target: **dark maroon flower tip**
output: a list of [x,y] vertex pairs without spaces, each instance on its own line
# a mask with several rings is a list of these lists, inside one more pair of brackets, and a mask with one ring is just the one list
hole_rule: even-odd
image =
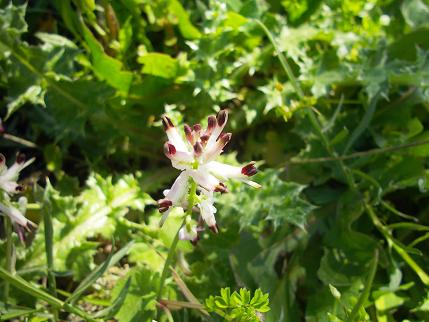
[[220,110],[218,114],[217,115],[217,122],[218,126],[223,126],[225,124],[227,115],[227,111],[225,110]]
[[166,132],[169,128],[174,127],[174,125],[169,117],[165,115],[163,115],[162,118],[162,123],[164,127],[164,128]]
[[201,143],[200,142],[196,142],[194,146],[193,145],[194,153],[196,156],[200,156],[203,152],[203,147]]
[[168,142],[167,141],[164,145],[164,152],[167,156],[169,155],[173,155],[177,152],[175,146],[173,145]]
[[220,233],[219,232],[219,228],[217,224],[214,225],[209,227],[212,232],[216,234]]
[[24,191],[24,186],[22,185],[17,185],[15,189],[16,192],[20,192]]
[[193,125],[193,130],[197,133],[201,131],[201,129],[202,129],[200,124],[197,124]]
[[208,120],[207,133],[211,134],[211,133],[216,126],[217,120],[215,116],[214,115],[210,115],[208,118]]
[[219,136],[218,141],[219,142],[224,146],[231,140],[232,134],[233,133],[223,133]]
[[197,237],[196,237],[192,240],[190,241],[193,246],[196,246],[199,240],[200,240],[200,236],[198,234]]
[[172,205],[172,201],[168,199],[159,199],[158,202],[159,212],[162,213],[168,210]]
[[241,172],[244,175],[249,177],[254,175],[258,172],[257,169],[254,164],[256,163],[252,162],[246,165],[247,166],[242,167]]
[[210,137],[210,135],[205,134],[201,136],[200,139],[203,145],[205,145],[209,139]]
[[227,187],[226,186],[226,185],[221,182],[215,187],[214,192],[227,193],[228,191]]
[[187,138],[187,139],[191,141],[192,139],[192,131],[191,127],[187,124],[184,124],[184,131]]
[[18,153],[16,157],[16,162],[19,164],[21,164],[25,162],[26,158],[25,154],[21,153]]

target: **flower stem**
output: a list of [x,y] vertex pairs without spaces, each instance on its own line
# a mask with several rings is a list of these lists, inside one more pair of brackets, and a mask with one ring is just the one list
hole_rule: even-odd
[[[15,274],[14,255],[14,247],[12,237],[12,223],[9,217],[5,216],[4,219],[5,226],[6,240],[6,268],[8,272],[13,275]],[[5,280],[4,291],[4,302],[7,306],[8,303],[10,286],[8,282],[6,281]]]
[[188,199],[188,208],[186,212],[186,215],[181,224],[173,240],[168,253],[160,279],[160,284],[157,295],[158,300],[161,298],[162,292],[169,269],[172,262],[179,239],[179,232],[182,227],[185,223],[188,216],[192,215],[192,209],[194,205],[197,187],[197,185],[193,179],[189,177],[190,189]]

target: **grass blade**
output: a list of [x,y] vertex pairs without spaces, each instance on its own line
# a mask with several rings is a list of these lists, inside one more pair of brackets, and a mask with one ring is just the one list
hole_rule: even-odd
[[127,254],[129,250],[133,243],[134,242],[129,242],[125,247],[120,250],[116,254],[110,253],[108,257],[103,264],[100,265],[89,274],[79,285],[69,298],[68,298],[66,302],[73,303],[78,300],[85,290],[86,290],[112,266],[114,265]]
[[127,295],[129,287],[130,287],[131,283],[131,278],[128,278],[125,284],[117,298],[116,298],[110,306],[96,313],[95,317],[100,318],[110,318],[114,316],[120,308],[122,305]]

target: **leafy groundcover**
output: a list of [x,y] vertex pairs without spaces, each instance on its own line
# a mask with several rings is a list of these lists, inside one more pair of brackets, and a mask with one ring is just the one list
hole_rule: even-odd
[[[0,319],[14,321],[294,321],[429,321],[429,158],[429,0],[224,0],[115,0],[58,0],[20,1],[0,0],[0,56],[1,151],[10,167],[18,151],[36,160],[21,171],[19,181],[26,189],[10,196],[5,192],[0,202],[16,209],[27,199],[25,217],[38,225],[26,232],[0,207]],[[163,153],[162,115],[167,114],[179,130],[184,123],[207,125],[207,117],[222,109],[229,112],[227,131],[233,134],[220,159],[238,165],[253,159],[259,171],[252,179],[262,186],[259,190],[233,181],[227,183],[228,193],[216,194],[218,234],[204,229],[197,244],[175,238],[185,216],[180,208],[173,210],[162,228],[156,202],[178,174]],[[0,189],[11,188],[1,164]]]

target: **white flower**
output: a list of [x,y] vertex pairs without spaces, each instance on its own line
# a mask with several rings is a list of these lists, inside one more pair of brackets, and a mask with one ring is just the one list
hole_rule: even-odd
[[0,190],[4,190],[0,194],[0,215],[8,216],[20,233],[19,225],[28,230],[32,227],[38,227],[24,216],[27,205],[27,200],[24,196],[19,198],[17,207],[14,206],[10,199],[10,195],[23,191],[23,186],[17,183],[20,171],[26,167],[34,161],[34,158],[27,161],[25,161],[25,156],[22,154],[17,154],[16,160],[14,164],[8,168],[6,165],[6,159],[3,154],[0,154]]
[[24,214],[26,210],[27,204],[27,199],[24,197],[20,197],[18,201],[18,207],[13,206],[10,201],[8,197],[6,197],[0,205],[0,214],[8,216],[11,220],[14,225],[18,225],[23,227],[28,230],[32,227],[37,227],[37,225],[32,222],[25,217]]
[[192,242],[190,243],[196,244],[199,239],[197,228],[196,226],[193,226],[189,228],[187,227],[189,226],[185,225],[179,230],[179,239],[182,240],[188,240]]
[[[218,232],[215,216],[216,210],[213,196],[214,192],[224,193],[228,191],[224,182],[229,179],[240,180],[258,189],[260,185],[248,179],[258,171],[252,162],[242,167],[233,166],[215,161],[231,138],[232,134],[222,132],[228,120],[228,114],[226,110],[222,110],[215,116],[209,116],[207,129],[203,130],[198,123],[191,128],[189,125],[184,125],[185,142],[168,116],[163,115],[162,120],[168,139],[164,146],[164,153],[171,161],[173,167],[181,171],[170,190],[163,191],[165,198],[158,201],[160,211],[163,215],[160,222],[161,227],[167,218],[172,206],[187,207],[187,195],[189,188],[188,183],[190,177],[197,183],[199,194],[197,204],[202,218],[205,222],[214,232]],[[193,240],[197,231],[182,228],[179,234],[180,239]]]
[[22,154],[18,154],[15,162],[9,169],[6,165],[6,159],[3,154],[0,154],[0,188],[8,194],[11,195],[22,191],[23,187],[16,182],[18,179],[20,171],[26,167],[34,161],[34,158],[27,161],[25,161],[25,156]]

